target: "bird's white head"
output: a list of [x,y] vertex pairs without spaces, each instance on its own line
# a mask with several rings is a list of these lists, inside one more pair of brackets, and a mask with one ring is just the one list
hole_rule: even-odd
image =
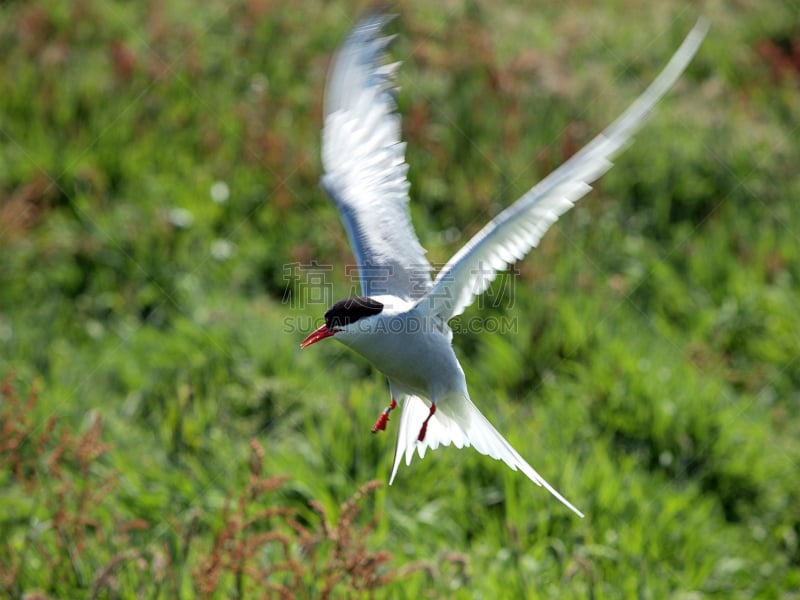
[[325,323],[305,338],[299,347],[304,348],[326,338],[339,334],[345,336],[368,330],[364,328],[365,321],[382,313],[384,304],[370,297],[356,296],[338,301],[327,310],[324,315]]

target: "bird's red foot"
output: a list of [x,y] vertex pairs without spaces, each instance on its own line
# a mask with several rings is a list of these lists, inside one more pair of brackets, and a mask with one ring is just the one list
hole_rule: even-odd
[[396,401],[392,398],[390,405],[381,413],[372,429],[372,433],[385,430],[389,417],[390,412],[395,409],[397,405]]
[[418,441],[423,442],[426,436],[428,423],[433,415],[435,414],[436,410],[436,404],[432,402],[430,409],[429,415],[425,420],[422,425],[418,437]]

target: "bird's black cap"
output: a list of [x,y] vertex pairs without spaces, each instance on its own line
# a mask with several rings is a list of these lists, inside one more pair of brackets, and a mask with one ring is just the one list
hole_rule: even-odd
[[362,318],[381,313],[384,306],[383,304],[371,298],[355,296],[344,299],[337,302],[327,310],[324,316],[326,326],[329,328],[343,327],[357,321]]

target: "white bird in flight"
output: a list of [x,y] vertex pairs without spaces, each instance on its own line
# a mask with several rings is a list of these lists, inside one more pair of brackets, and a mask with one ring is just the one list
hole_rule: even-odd
[[396,111],[394,74],[400,63],[385,64],[385,51],[393,36],[382,36],[383,27],[392,17],[377,11],[358,23],[336,55],[327,81],[322,140],[322,160],[325,172],[320,182],[339,209],[358,265],[362,294],[336,302],[324,315],[325,323],[304,339],[301,349],[331,336],[364,357],[388,378],[392,402],[380,415],[372,432],[385,429],[391,410],[402,407],[390,485],[403,458],[409,466],[415,449],[422,459],[427,449],[452,444],[458,448],[469,446],[524,473],[582,518],[583,514],[559,493],[504,439],[470,400],[464,373],[452,347],[452,331],[447,324],[485,291],[498,272],[524,257],[556,220],[591,189],[590,184],[612,167],[611,159],[623,148],[648,114],[692,60],[707,31],[708,22],[700,19],[654,82],[614,123],[509,207],[500,213],[463,246],[432,279],[431,267],[414,232],[408,211],[409,187],[399,116]]

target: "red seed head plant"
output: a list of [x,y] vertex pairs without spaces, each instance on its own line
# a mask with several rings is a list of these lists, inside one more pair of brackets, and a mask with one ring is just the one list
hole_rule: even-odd
[[265,474],[266,451],[256,439],[250,440],[246,483],[228,490],[225,505],[217,512],[205,508],[183,509],[165,505],[157,517],[143,517],[130,507],[130,491],[123,490],[124,473],[116,466],[113,446],[104,437],[103,421],[98,414],[90,414],[89,425],[77,431],[58,415],[42,416],[37,407],[39,396],[35,384],[27,396],[18,394],[10,374],[0,384],[0,482],[6,510],[0,522],[0,596],[42,598],[75,597],[115,597],[124,592],[139,597],[169,597],[366,598],[387,585],[422,571],[432,581],[448,575],[438,568],[456,565],[456,579],[467,580],[465,558],[444,555],[433,564],[423,561],[393,566],[391,553],[381,549],[374,533],[380,514],[364,518],[365,506],[381,482],[366,482],[334,512],[314,499],[305,507],[286,506],[279,493],[290,478]]
[[271,505],[270,495],[284,485],[286,478],[262,476],[264,449],[256,440],[250,440],[249,482],[235,499],[229,496],[222,513],[222,526],[216,534],[211,550],[194,572],[195,589],[202,597],[208,597],[223,588],[226,579],[231,579],[240,597],[259,592],[280,598],[314,597],[331,598],[345,593],[350,597],[364,595],[391,582],[396,573],[389,565],[392,556],[386,551],[373,551],[367,548],[369,533],[374,530],[377,516],[359,526],[362,501],[382,484],[377,481],[368,482],[341,506],[338,520],[334,524],[322,504],[312,500],[310,504],[318,519],[314,524],[302,523],[294,509]]

